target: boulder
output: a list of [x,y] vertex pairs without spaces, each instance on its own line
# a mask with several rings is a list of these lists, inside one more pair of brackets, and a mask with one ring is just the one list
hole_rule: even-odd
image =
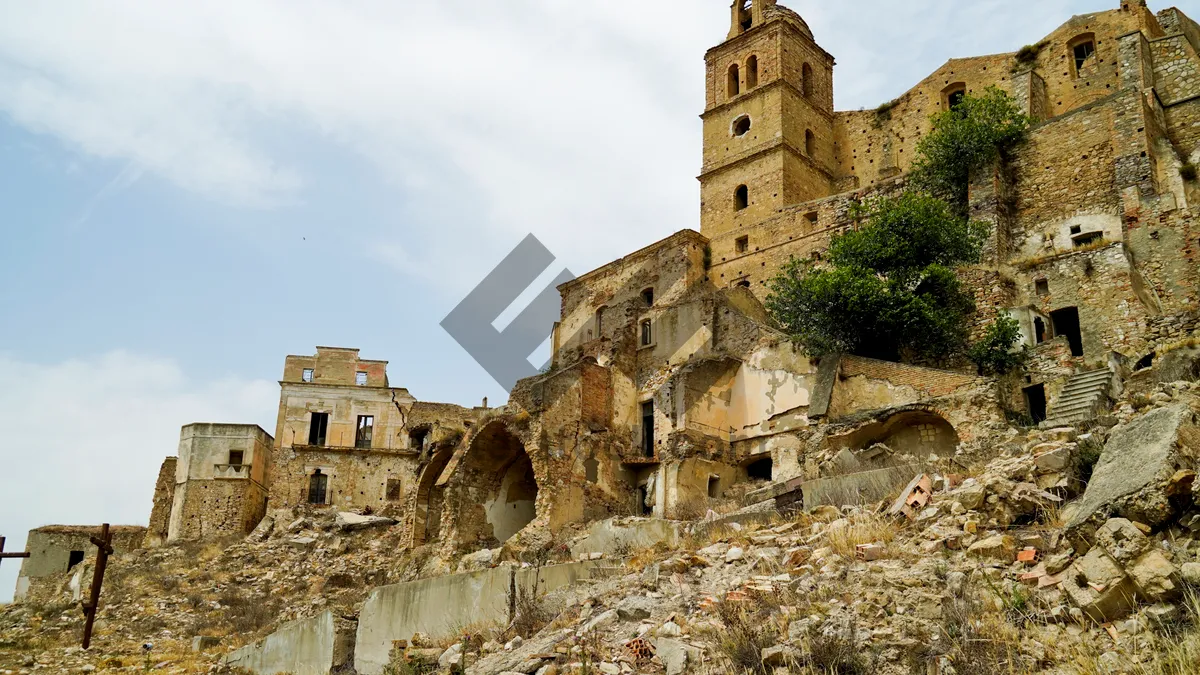
[[1121,618],[1129,613],[1136,605],[1137,588],[1121,568],[1098,546],[1073,564],[1067,571],[1062,586],[1070,599],[1085,614],[1096,621],[1105,622]]
[[616,609],[619,617],[623,620],[628,621],[637,621],[649,618],[655,605],[655,601],[645,596],[632,596],[626,598],[619,603]]
[[348,512],[338,512],[335,521],[336,526],[343,531],[353,531],[377,527],[389,527],[397,523],[394,519],[378,516],[366,516]]
[[689,660],[689,651],[683,642],[673,639],[659,637],[655,643],[655,650],[665,669],[667,675],[681,675],[686,672]]
[[1132,522],[1124,518],[1114,518],[1109,520],[1097,530],[1095,540],[1112,558],[1119,565],[1126,566],[1152,546],[1150,540]]
[[1195,456],[1200,447],[1200,433],[1196,426],[1194,413],[1186,405],[1173,405],[1154,410],[1126,425],[1114,430],[1093,471],[1092,477],[1082,497],[1073,505],[1066,526],[1067,536],[1078,551],[1087,550],[1097,529],[1114,514],[1155,527],[1165,524],[1175,515],[1167,493],[1169,481],[1179,469],[1195,467]]
[[1181,570],[1183,579],[1190,584],[1195,585],[1200,585],[1200,563],[1185,563]]
[[1151,602],[1160,602],[1171,599],[1178,595],[1182,585],[1178,570],[1169,562],[1161,551],[1152,548],[1126,567],[1126,572],[1137,587],[1140,596]]
[[1010,536],[997,534],[974,543],[967,550],[968,555],[990,558],[1003,562],[1009,563],[1015,559],[1016,549],[1015,540]]

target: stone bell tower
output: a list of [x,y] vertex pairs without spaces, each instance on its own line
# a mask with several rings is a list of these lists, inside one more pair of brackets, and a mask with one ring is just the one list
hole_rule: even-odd
[[701,182],[701,232],[711,238],[763,221],[784,206],[830,195],[834,154],[832,57],[816,44],[809,26],[799,15],[771,0],[735,0],[731,8],[731,27],[727,40],[706,52],[706,108],[703,114],[704,146]]

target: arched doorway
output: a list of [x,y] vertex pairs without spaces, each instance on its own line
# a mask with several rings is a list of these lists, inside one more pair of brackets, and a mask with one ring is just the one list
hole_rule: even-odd
[[[858,453],[860,460],[886,464],[890,458],[905,456],[921,459],[933,454],[943,457],[952,456],[959,444],[959,437],[953,426],[941,416],[929,410],[914,409],[902,411],[861,427],[850,433],[836,438],[834,444]],[[892,457],[872,455],[869,451],[876,445],[883,445],[892,452]]]
[[411,534],[411,547],[417,547],[437,538],[441,522],[441,512],[444,499],[444,486],[435,485],[453,455],[453,447],[445,447],[436,453],[422,472],[419,480],[414,509],[413,526]]
[[500,422],[493,422],[482,429],[471,441],[463,462],[458,468],[454,484],[467,495],[459,514],[458,530],[460,543],[502,544],[535,519],[538,487],[532,462],[521,440]]

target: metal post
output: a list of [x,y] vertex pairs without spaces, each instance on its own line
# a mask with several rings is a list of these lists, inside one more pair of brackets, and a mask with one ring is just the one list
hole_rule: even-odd
[[94,622],[97,612],[100,593],[108,558],[112,554],[110,525],[106,523],[101,526],[101,534],[99,538],[93,536],[89,539],[98,549],[95,569],[89,599],[83,608],[86,618],[82,647],[85,650],[89,649],[93,630]]
[[0,563],[5,559],[14,559],[29,558],[31,554],[27,552],[9,553],[4,553],[4,550],[6,538],[0,535]]

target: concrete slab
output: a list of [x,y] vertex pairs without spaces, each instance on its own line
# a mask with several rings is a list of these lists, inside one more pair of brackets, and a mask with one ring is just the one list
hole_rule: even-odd
[[343,666],[351,660],[354,644],[354,625],[352,621],[335,618],[331,612],[327,611],[317,616],[290,622],[265,639],[242,648],[224,657],[221,662],[231,667],[244,669],[256,675],[327,675],[332,670]]

